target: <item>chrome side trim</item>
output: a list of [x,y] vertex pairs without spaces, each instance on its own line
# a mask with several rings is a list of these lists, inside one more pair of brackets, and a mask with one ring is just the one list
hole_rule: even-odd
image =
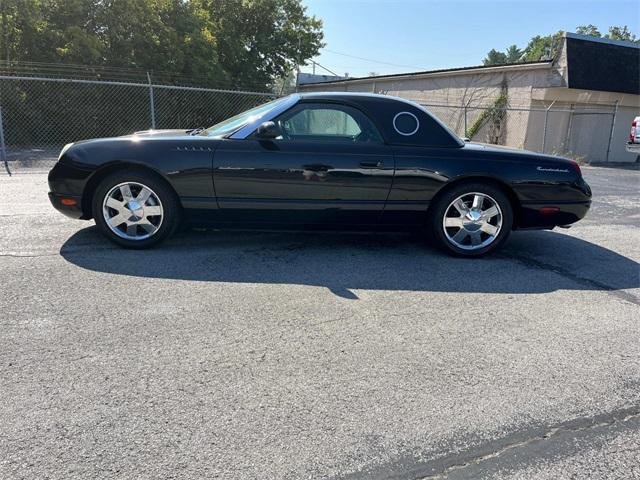
[[274,108],[253,119],[228,137],[232,139],[245,139],[258,128],[261,123],[272,120],[296,104],[300,99],[300,95],[296,94],[289,95],[291,96],[283,98],[281,102],[273,106]]

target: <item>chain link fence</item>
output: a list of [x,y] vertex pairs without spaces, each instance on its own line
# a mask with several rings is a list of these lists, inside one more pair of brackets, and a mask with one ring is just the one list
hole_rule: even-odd
[[247,109],[277,97],[274,93],[153,84],[129,82],[0,75],[0,153],[8,172],[35,166],[44,169],[50,168],[55,162],[60,149],[67,143],[82,139],[117,136],[149,129],[173,129],[207,127]]
[[457,134],[475,142],[493,144],[571,158],[581,162],[596,161],[607,161],[610,152],[616,113],[616,106],[569,106],[560,108],[551,106],[543,106],[522,108],[518,107],[489,105],[461,106],[421,103]]
[[[194,128],[210,126],[237,113],[277,97],[273,92],[153,84],[149,75],[145,84],[139,76],[135,81],[64,78],[34,74],[23,76],[0,72],[0,155],[8,171],[15,171],[28,167],[51,168],[64,144],[82,139],[117,136],[148,129]],[[457,105],[420,102],[457,134],[473,141],[506,146],[573,158],[579,161],[608,161],[617,108],[605,106],[546,105],[540,102],[524,108],[495,102],[484,105]]]

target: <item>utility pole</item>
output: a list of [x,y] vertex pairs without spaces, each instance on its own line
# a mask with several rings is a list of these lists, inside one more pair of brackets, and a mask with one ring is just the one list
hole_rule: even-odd
[[301,65],[301,37],[299,37],[298,46],[298,54],[296,72],[296,78],[295,91],[298,92],[299,81],[299,77]]

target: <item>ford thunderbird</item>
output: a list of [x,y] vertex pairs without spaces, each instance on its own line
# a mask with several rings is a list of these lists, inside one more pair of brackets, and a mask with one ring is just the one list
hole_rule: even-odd
[[48,176],[52,206],[72,218],[94,220],[101,232],[114,242],[126,248],[150,248],[168,237],[183,223],[221,228],[362,230],[367,231],[421,231],[447,252],[464,257],[477,257],[500,248],[513,229],[550,229],[571,224],[583,218],[591,205],[591,193],[578,164],[571,160],[525,151],[463,141],[421,105],[392,96],[346,93],[311,93],[290,95],[259,106],[207,128],[188,130],[149,130],[120,137],[85,140],[66,145]]

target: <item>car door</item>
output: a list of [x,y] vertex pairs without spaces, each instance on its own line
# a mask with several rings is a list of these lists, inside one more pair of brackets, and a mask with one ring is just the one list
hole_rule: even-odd
[[225,139],[216,150],[213,162],[214,186],[222,219],[231,222],[350,225],[378,223],[391,187],[394,167],[392,150],[385,143],[374,123],[359,109],[345,104],[325,102],[300,102],[274,120],[282,133],[277,139],[263,140],[253,134],[245,139]]

